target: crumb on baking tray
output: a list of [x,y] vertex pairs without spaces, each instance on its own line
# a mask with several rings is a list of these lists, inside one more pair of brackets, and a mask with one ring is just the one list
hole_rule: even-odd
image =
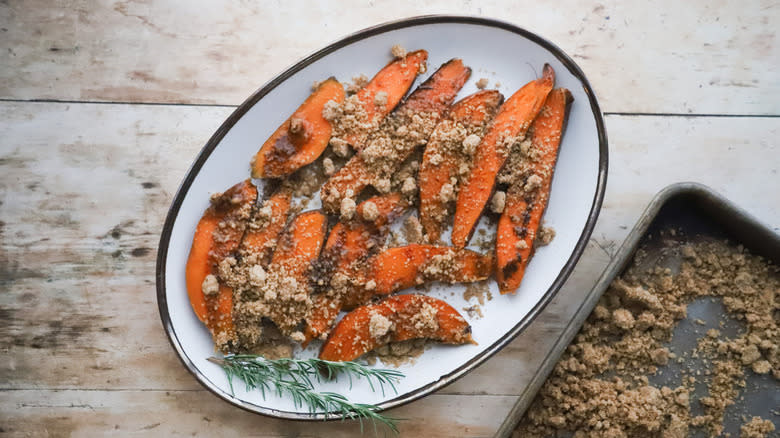
[[[778,380],[780,363],[780,331],[776,314],[780,278],[777,267],[737,246],[709,239],[701,240],[682,247],[672,242],[666,250],[679,252],[683,257],[678,274],[657,266],[648,268],[640,263],[647,255],[639,250],[632,266],[611,284],[557,364],[514,432],[515,437],[559,436],[562,431],[576,432],[575,437],[628,437],[632,436],[685,437],[695,429],[716,437],[722,434],[725,409],[734,402],[744,384],[747,370],[772,374]],[[676,354],[663,345],[670,340],[677,322],[686,317],[687,305],[696,299],[708,296],[720,297],[730,315],[745,324],[745,330],[735,338],[724,338],[720,330],[712,329],[703,334],[693,351]],[[678,387],[654,386],[648,380],[672,359],[681,364],[688,355],[705,359],[710,366],[707,370],[683,368],[682,381]],[[755,416],[740,428],[742,436],[767,437],[775,428],[770,421]],[[707,375],[708,394],[694,401],[692,390],[703,374]],[[695,414],[691,408],[695,402],[704,410]]]

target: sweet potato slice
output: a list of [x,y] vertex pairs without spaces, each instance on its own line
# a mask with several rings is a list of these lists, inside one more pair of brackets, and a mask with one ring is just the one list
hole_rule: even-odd
[[453,101],[458,92],[469,78],[471,71],[460,59],[453,59],[443,65],[388,116],[369,137],[364,147],[324,184],[321,190],[321,197],[324,209],[331,213],[338,211],[342,200],[347,197],[356,198],[367,185],[373,184],[383,193],[388,192],[389,187],[379,182],[386,182],[389,186],[390,179],[404,161],[418,147],[426,143],[436,123]]
[[254,255],[256,263],[266,267],[270,260],[280,234],[284,228],[291,205],[291,194],[289,190],[280,190],[268,198],[262,205],[255,209],[252,215],[251,225],[246,232],[240,246],[240,252],[244,258]]
[[317,159],[327,146],[331,136],[332,128],[331,123],[323,117],[323,109],[328,101],[333,100],[340,104],[344,99],[344,88],[336,79],[331,77],[320,84],[317,88],[289,118],[267,139],[253,159],[252,166],[252,176],[256,178],[278,178],[287,175]]
[[[354,221],[337,223],[331,231],[318,263],[318,281],[326,285],[327,291],[317,296],[311,313],[306,322],[304,347],[312,339],[321,337],[328,332],[342,307],[344,287],[335,287],[330,283],[334,272],[348,278],[356,278],[361,265],[374,251],[383,245],[386,235],[384,227],[401,215],[408,205],[399,192],[386,195],[372,197],[357,206],[357,217]],[[366,217],[365,209],[368,204],[373,204],[373,212]]]
[[489,277],[493,267],[493,261],[491,256],[460,248],[419,244],[413,244],[405,246],[388,249],[369,259],[365,279],[368,283],[363,289],[350,294],[345,301],[344,306],[362,305],[375,296],[387,295],[399,290],[432,281],[438,281],[450,283],[457,283],[481,281]]
[[[200,320],[205,323],[214,334],[215,325],[214,321],[226,319],[222,312],[224,308],[218,305],[220,293],[215,297],[207,297],[203,292],[203,283],[208,274],[216,274],[216,266],[222,259],[236,250],[240,243],[257,196],[257,189],[249,179],[232,187],[223,193],[212,197],[211,204],[197,225],[185,271],[185,277],[188,294],[193,309]],[[226,226],[220,227],[220,223],[225,223]]]
[[[447,206],[450,202],[449,196],[454,195],[462,177],[462,172],[468,170],[473,155],[467,144],[474,138],[480,138],[486,124],[490,122],[503,101],[503,95],[495,90],[484,90],[470,95],[454,104],[444,119],[438,123],[426,146],[418,177],[420,204],[420,220],[430,243],[438,243],[447,211]],[[442,190],[446,184],[451,184],[446,190]]]
[[320,211],[314,210],[302,213],[293,218],[282,234],[267,271],[269,274],[265,281],[266,297],[269,292],[280,295],[278,299],[281,303],[277,304],[278,308],[265,316],[277,325],[282,333],[289,336],[296,331],[298,325],[306,318],[307,306],[299,305],[310,297],[313,285],[312,276],[312,265],[320,254],[327,231],[327,217]]
[[412,339],[425,338],[449,344],[461,344],[473,342],[471,335],[471,327],[459,313],[444,301],[422,295],[402,295],[389,298],[382,303],[360,307],[347,314],[334,329],[327,341],[323,346],[319,355],[320,359],[335,361],[349,361],[354,360],[366,353],[388,343]]
[[196,315],[201,322],[205,322],[207,318],[207,311],[205,295],[202,290],[202,285],[204,280],[212,271],[212,265],[209,254],[214,244],[213,235],[221,219],[220,215],[216,214],[213,208],[209,208],[199,222],[196,229],[186,267],[186,285],[190,302]]
[[[407,54],[404,58],[396,58],[383,68],[362,88],[356,93],[355,98],[361,105],[366,121],[374,127],[395,108],[410,88],[426,61],[428,54],[426,50],[418,50]],[[343,134],[341,138],[357,150],[362,149],[369,135],[369,130],[363,129],[355,129]],[[385,93],[378,98],[377,93]]]
[[[497,270],[496,275],[501,294],[514,293],[520,285],[527,265],[534,251],[534,242],[549,197],[549,193],[562,134],[565,124],[569,106],[573,99],[570,92],[564,88],[558,88],[550,93],[540,114],[534,121],[531,128],[531,159],[527,160],[528,171],[524,178],[515,182],[509,187],[504,210],[498,224],[496,248]],[[531,177],[535,179],[534,183],[528,182]]]
[[311,263],[319,257],[327,230],[327,218],[321,211],[314,210],[298,214],[291,222],[281,236],[272,258],[270,270],[284,268],[287,276],[295,277],[298,281],[309,281],[307,276]]
[[452,244],[458,247],[465,247],[493,191],[497,175],[509,154],[510,147],[518,137],[523,137],[541,109],[554,83],[554,71],[549,65],[545,64],[542,77],[527,84],[515,93],[501,106],[488,131],[477,148],[471,172],[458,193],[452,233]]

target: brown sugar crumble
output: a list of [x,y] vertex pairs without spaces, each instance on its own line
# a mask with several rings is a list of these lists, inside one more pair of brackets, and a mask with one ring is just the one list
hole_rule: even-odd
[[483,77],[484,78],[480,78],[476,83],[476,87],[481,90],[486,88],[488,86],[489,82],[489,80],[488,79]]
[[400,44],[396,44],[391,47],[391,53],[394,58],[405,58],[407,54],[407,50],[402,46]]
[[[780,379],[780,329],[777,316],[780,306],[780,270],[760,257],[752,255],[743,248],[719,241],[704,238],[683,246],[672,239],[665,241],[663,251],[681,256],[679,272],[655,265],[648,268],[643,262],[646,253],[641,248],[628,270],[611,284],[553,370],[514,433],[515,437],[558,437],[562,431],[573,432],[575,437],[685,437],[694,431],[705,432],[713,437],[723,435],[725,410],[735,402],[749,372],[772,373],[775,379]],[[706,330],[693,350],[676,354],[663,345],[671,340],[673,330],[686,315],[688,305],[700,297],[720,297],[730,316],[744,324],[744,330],[731,339],[724,338],[719,329]],[[679,387],[655,386],[648,380],[670,361],[683,364],[686,357],[698,357],[710,365],[705,369],[682,366]],[[776,429],[770,420],[754,417],[749,420],[745,418],[739,434],[744,437],[765,437]],[[697,399],[693,397],[694,386],[701,379],[707,386],[707,395]]]
[[750,421],[741,426],[740,431],[740,438],[762,438],[768,436],[769,433],[775,431],[775,426],[771,421],[763,419],[759,417],[752,417]]

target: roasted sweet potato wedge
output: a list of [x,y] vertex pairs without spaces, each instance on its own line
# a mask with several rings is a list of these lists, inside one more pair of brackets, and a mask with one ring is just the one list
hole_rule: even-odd
[[207,309],[205,296],[202,289],[203,282],[207,275],[212,274],[212,264],[209,255],[214,244],[213,235],[221,219],[221,215],[217,214],[211,206],[206,212],[199,222],[196,229],[186,267],[186,283],[189,299],[195,313],[200,321],[205,323],[207,316]]
[[303,103],[266,141],[253,159],[252,166],[252,176],[256,178],[278,178],[289,174],[317,159],[328,145],[332,131],[331,123],[323,117],[323,108],[330,99],[339,103],[344,100],[344,88],[334,77],[321,82],[317,88]]
[[[280,293],[280,299],[285,300],[283,312],[273,312],[277,316],[267,315],[285,335],[291,335],[299,324],[306,316],[306,312],[299,309],[293,310],[293,304],[303,302],[309,299],[313,290],[312,271],[313,264],[319,256],[327,233],[327,218],[321,211],[316,210],[301,213],[292,219],[280,238],[268,269],[269,277],[266,281],[266,286],[274,293]],[[290,295],[281,299],[282,294]]]
[[206,277],[217,273],[217,265],[222,259],[231,254],[239,247],[257,197],[257,189],[249,179],[232,187],[223,193],[212,197],[211,204],[197,226],[185,271],[185,276],[188,294],[192,307],[199,319],[208,326],[218,346],[233,337],[232,318],[232,294],[229,288],[222,285],[216,293],[206,295],[203,290],[203,284]]
[[534,251],[534,242],[546,207],[562,134],[565,124],[569,106],[573,99],[570,92],[563,87],[551,91],[540,114],[534,121],[531,128],[531,158],[526,160],[528,170],[522,179],[514,182],[508,189],[504,210],[498,224],[496,247],[497,270],[496,275],[501,294],[514,293],[520,285],[527,265]]
[[319,357],[324,360],[337,361],[349,361],[354,360],[366,353],[388,343],[419,338],[426,338],[449,344],[461,344],[473,342],[471,335],[471,327],[459,313],[445,302],[431,297],[416,295],[400,295],[389,298],[381,303],[357,308],[345,316],[334,329],[321,350]]
[[323,207],[327,212],[337,212],[344,197],[356,198],[367,185],[372,184],[382,193],[387,193],[390,189],[390,179],[404,161],[417,147],[426,143],[436,123],[453,101],[458,92],[469,78],[471,71],[460,59],[453,59],[443,65],[411,94],[395,111],[385,118],[379,128],[370,135],[364,148],[350,160],[323,185],[321,192]]
[[[304,332],[306,338],[304,346],[313,338],[319,338],[329,331],[342,306],[343,296],[349,290],[340,290],[349,285],[331,285],[332,276],[337,273],[346,278],[354,278],[359,276],[360,265],[366,261],[375,251],[383,245],[386,237],[385,226],[400,216],[409,205],[398,192],[386,195],[372,197],[357,206],[357,216],[353,221],[337,223],[331,231],[318,263],[318,281],[323,282],[324,290],[316,298]],[[366,209],[372,210],[367,214]]]
[[343,305],[350,307],[366,303],[374,296],[387,295],[399,290],[428,282],[437,281],[452,283],[472,282],[484,280],[492,273],[493,261],[491,256],[464,249],[442,246],[412,244],[410,245],[388,249],[372,257],[368,262],[368,268],[364,275],[367,284],[360,290],[347,296]]
[[420,220],[425,231],[428,242],[435,243],[439,241],[448,205],[454,198],[461,180],[470,167],[473,151],[472,141],[480,141],[485,127],[490,121],[503,101],[503,95],[495,90],[483,90],[466,97],[453,105],[443,120],[438,123],[426,146],[418,176],[420,203]]
[[290,223],[281,236],[272,258],[269,270],[284,268],[287,276],[292,276],[301,281],[308,281],[307,275],[313,261],[319,257],[327,231],[327,218],[321,211],[314,210],[298,214]]
[[268,266],[279,236],[285,226],[291,205],[291,194],[289,190],[280,190],[271,196],[260,206],[254,210],[249,226],[240,245],[240,252],[244,258],[254,255],[257,264]]
[[[418,50],[407,54],[404,58],[396,58],[383,68],[362,88],[356,93],[355,98],[360,104],[368,125],[376,128],[379,122],[387,116],[398,104],[410,88],[418,74],[422,71],[428,55],[426,50]],[[345,133],[340,137],[357,150],[362,149],[367,139],[371,129],[354,129]]]
[[509,154],[509,150],[518,137],[524,137],[532,122],[537,116],[554,84],[554,71],[549,65],[545,64],[542,77],[527,84],[515,93],[501,106],[488,131],[477,148],[471,172],[458,193],[452,233],[452,244],[458,247],[466,246],[481,215],[493,191],[497,175]]

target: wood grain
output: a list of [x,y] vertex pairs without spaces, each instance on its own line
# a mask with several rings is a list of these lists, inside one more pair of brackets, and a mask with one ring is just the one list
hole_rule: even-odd
[[[610,140],[610,168],[606,197],[594,234],[569,281],[538,319],[505,349],[460,380],[433,395],[389,412],[402,419],[402,436],[490,436],[497,429],[551,345],[655,193],[670,183],[686,180],[706,183],[780,232],[780,198],[775,194],[780,166],[780,102],[780,48],[775,24],[780,18],[780,5],[768,0],[749,2],[663,0],[645,5],[614,0],[595,2],[568,0],[558,3],[455,0],[347,2],[255,2],[147,0],[0,0],[0,320],[0,436],[192,435],[313,436],[360,436],[357,423],[311,423],[276,420],[238,410],[203,389],[183,367],[168,343],[158,316],[154,279],[156,250],[164,218],[177,187],[202,146],[235,106],[262,84],[305,55],[366,26],[413,15],[451,13],[500,18],[545,36],[571,55],[590,78],[604,111]],[[766,115],[771,117],[731,117],[727,115]]]
[[0,98],[25,100],[36,99],[184,103],[235,105],[243,101],[251,92],[302,57],[350,33],[378,23],[421,14],[466,14],[499,18],[543,35],[569,53],[582,67],[593,84],[604,111],[619,113],[779,114],[780,74],[780,45],[775,27],[780,17],[780,6],[770,0],[745,3],[720,0],[704,2],[665,0],[658,3],[590,2],[567,0],[553,6],[545,2],[525,0],[514,2],[493,0],[482,2],[437,0],[425,2],[407,0],[367,2],[313,3],[301,0],[282,2],[177,1],[45,0],[12,0],[0,4]]
[[[92,435],[119,427],[117,433],[145,432],[165,435],[174,434],[234,432],[286,436],[345,436],[357,433],[357,425],[334,423],[324,425],[273,420],[239,411],[203,390],[179,363],[164,334],[157,311],[154,281],[154,261],[162,222],[175,190],[200,148],[231,109],[185,106],[0,102],[0,212],[0,317],[0,349],[8,360],[0,361],[0,422],[6,434]],[[487,436],[495,430],[583,296],[595,280],[652,196],[664,185],[685,179],[707,183],[780,231],[780,202],[770,181],[777,180],[780,118],[607,116],[607,125],[611,140],[610,175],[606,199],[594,236],[569,282],[534,324],[507,348],[461,380],[435,394],[392,413],[409,419],[402,428],[410,436]]]
[[[7,437],[52,436],[92,437],[108,435],[181,436],[325,437],[351,437],[360,435],[360,426],[355,422],[295,422],[267,418],[232,407],[205,390],[191,391],[119,391],[105,392],[69,390],[64,391],[26,390],[22,391],[4,391],[0,400],[0,433]],[[474,403],[467,406],[460,402],[461,397],[446,395],[432,395],[421,401],[389,411],[389,414],[400,419],[399,426],[402,436],[429,437],[486,437],[491,435],[513,403],[515,397],[501,396],[473,396]],[[367,422],[365,436],[373,436],[373,426]],[[392,436],[378,427],[378,436]]]

